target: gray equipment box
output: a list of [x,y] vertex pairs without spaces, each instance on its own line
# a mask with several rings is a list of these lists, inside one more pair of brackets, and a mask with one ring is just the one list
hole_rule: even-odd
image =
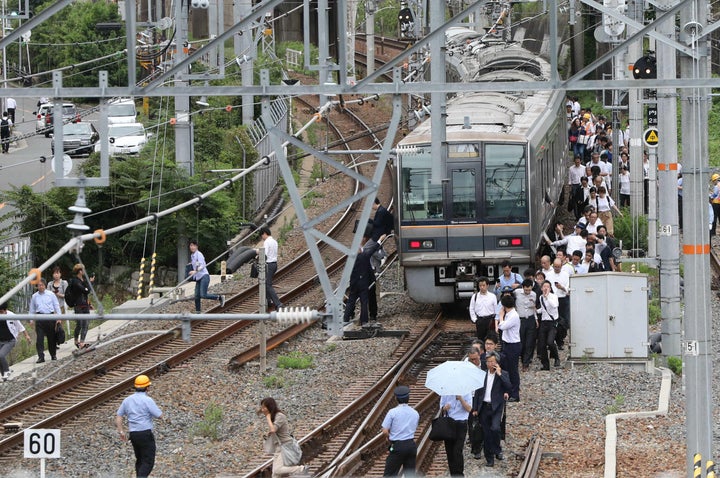
[[570,276],[571,331],[571,339],[569,357],[571,361],[599,361],[648,363],[648,279],[646,274],[635,274],[616,272],[604,272]]

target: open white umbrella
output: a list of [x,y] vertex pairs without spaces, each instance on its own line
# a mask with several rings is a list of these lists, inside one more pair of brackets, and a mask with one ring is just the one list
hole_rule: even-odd
[[439,395],[463,395],[471,392],[483,386],[486,372],[482,370],[472,363],[467,361],[448,361],[435,367],[428,372],[425,383],[425,386]]

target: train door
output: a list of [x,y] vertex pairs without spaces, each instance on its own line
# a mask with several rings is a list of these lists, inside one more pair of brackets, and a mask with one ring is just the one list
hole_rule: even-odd
[[483,240],[479,223],[479,203],[482,168],[478,161],[473,162],[449,162],[447,168],[448,187],[446,189],[446,203],[448,226],[447,233],[448,255],[471,251],[484,251]]

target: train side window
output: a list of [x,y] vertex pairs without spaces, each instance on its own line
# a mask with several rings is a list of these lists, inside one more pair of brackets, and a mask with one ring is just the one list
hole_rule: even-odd
[[486,144],[485,149],[485,180],[484,184],[485,206],[485,214],[487,218],[509,222],[524,222],[528,220],[526,173],[526,149],[524,144]]
[[414,151],[399,154],[399,159],[401,166],[400,189],[399,193],[401,205],[401,221],[436,220],[442,220],[444,215],[442,188],[442,184],[431,184],[431,166],[432,156],[429,148],[418,148]]

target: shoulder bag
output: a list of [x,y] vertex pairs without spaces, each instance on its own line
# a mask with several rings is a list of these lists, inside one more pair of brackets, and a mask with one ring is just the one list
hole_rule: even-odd
[[56,344],[60,345],[65,343],[66,341],[66,335],[62,325],[62,323],[56,323],[55,331],[56,333]]
[[275,436],[277,441],[280,447],[281,453],[283,460],[284,466],[294,466],[299,464],[301,460],[302,456],[302,451],[300,446],[297,440],[291,434],[291,440],[283,444],[280,441],[276,434]]
[[440,441],[451,440],[455,438],[455,421],[446,414],[446,412],[442,412],[441,414],[432,420],[431,430],[429,436],[430,440],[435,441]]

